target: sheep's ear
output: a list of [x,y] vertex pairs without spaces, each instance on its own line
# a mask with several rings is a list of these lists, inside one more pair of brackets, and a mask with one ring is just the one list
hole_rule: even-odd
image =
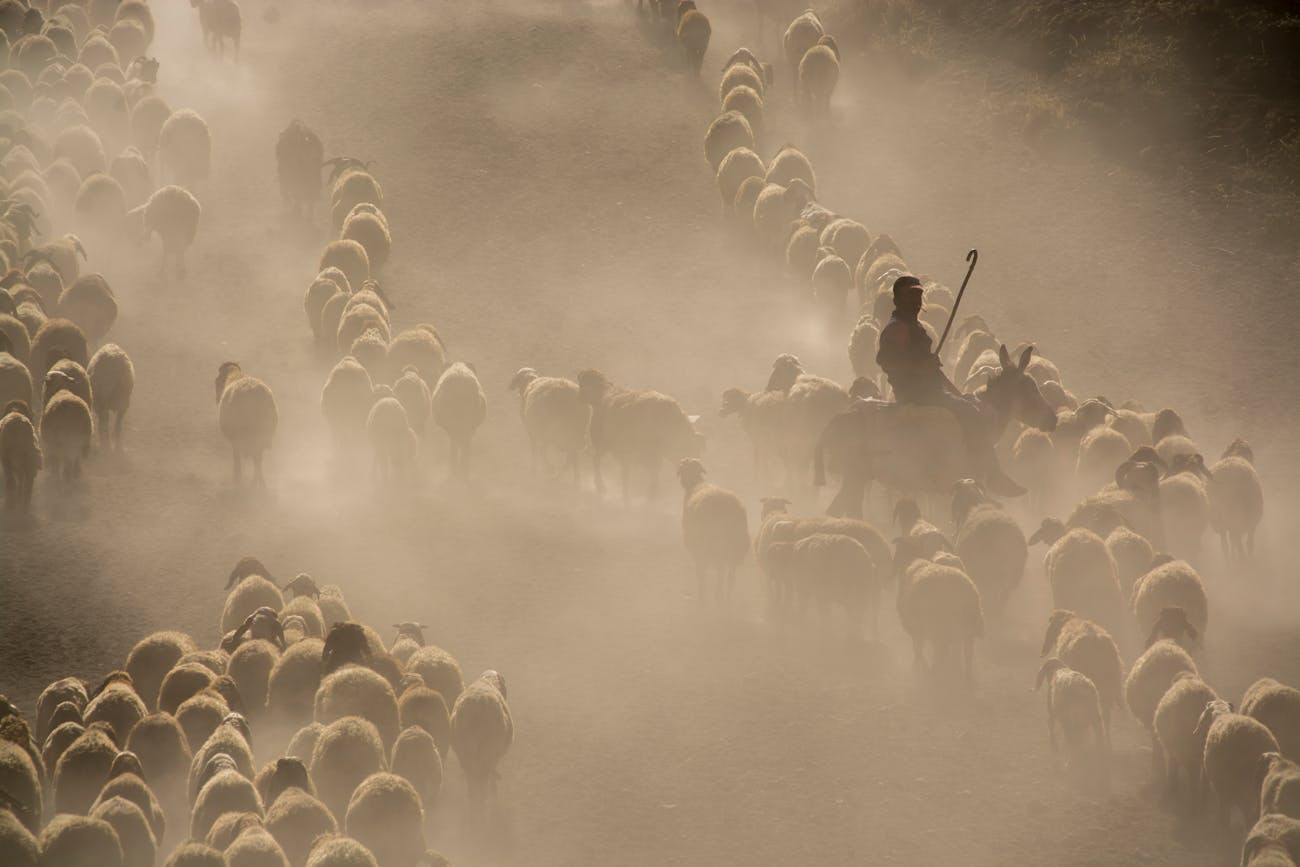
[[1034,347],[1031,345],[1023,351],[1019,360],[1017,368],[1020,373],[1023,373],[1026,369],[1033,353]]
[[997,360],[1002,364],[1002,369],[1007,370],[1011,370],[1011,356],[1010,352],[1006,351],[1006,343],[1003,343],[997,347]]
[[1213,714],[1212,708],[1213,702],[1207,703],[1199,718],[1193,733],[1194,738],[1200,739],[1206,736]]
[[701,417],[701,415],[697,414],[687,415],[688,420],[692,426],[695,426]]

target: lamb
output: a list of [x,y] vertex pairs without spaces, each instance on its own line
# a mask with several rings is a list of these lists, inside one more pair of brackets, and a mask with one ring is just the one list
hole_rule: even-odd
[[1152,632],[1165,609],[1172,607],[1182,609],[1191,628],[1190,641],[1185,647],[1190,650],[1198,646],[1208,624],[1208,601],[1203,581],[1192,565],[1180,560],[1170,560],[1155,566],[1135,582],[1131,598],[1138,625],[1144,635]]
[[555,449],[565,456],[564,469],[571,469],[574,486],[578,485],[579,465],[579,454],[586,446],[591,410],[582,400],[578,384],[572,380],[558,377],[542,377],[532,368],[521,368],[512,379],[509,387],[520,394],[520,411],[530,442],[533,468],[535,472],[539,459],[549,471],[548,449]]
[[44,456],[26,403],[22,401],[10,401],[3,406],[4,413],[0,418],[0,465],[5,475],[5,503],[7,509],[13,510],[30,508],[35,478],[44,465]]
[[752,150],[755,146],[755,138],[753,130],[744,115],[737,111],[728,111],[720,114],[708,127],[704,139],[704,150],[706,159],[716,175],[724,158],[735,149],[742,148]]
[[1259,476],[1253,465],[1253,453],[1243,440],[1237,439],[1224,451],[1222,458],[1209,468],[1208,492],[1210,508],[1210,523],[1220,537],[1225,557],[1248,558],[1253,557],[1255,532],[1263,516],[1263,493]]
[[324,159],[323,145],[318,135],[300,120],[295,118],[278,136],[276,146],[277,177],[282,198],[296,217],[303,212],[310,218],[315,201],[319,198],[321,187],[321,166]]
[[432,735],[421,726],[411,726],[404,729],[393,744],[390,765],[393,773],[406,779],[418,793],[422,804],[428,809],[432,809],[436,802],[443,778],[443,768],[440,750]]
[[374,853],[376,860],[382,865],[414,865],[426,850],[423,830],[424,813],[418,794],[408,781],[394,774],[381,772],[370,775],[357,787],[347,807],[345,827],[348,834]]
[[154,835],[144,814],[137,805],[122,797],[117,796],[100,802],[91,811],[90,818],[105,821],[113,828],[121,842],[124,867],[153,867],[157,854],[157,845]]
[[718,165],[715,174],[716,181],[722,201],[722,207],[724,215],[733,211],[736,195],[742,183],[747,179],[753,177],[761,178],[765,173],[765,167],[759,155],[748,146],[739,146],[726,153]]
[[1119,650],[1110,633],[1096,623],[1078,616],[1074,612],[1058,608],[1051,613],[1040,655],[1056,657],[1072,668],[1088,677],[1097,690],[1102,716],[1104,733],[1109,743],[1111,709],[1122,705],[1123,665]]
[[1095,739],[1095,746],[1100,750],[1105,750],[1109,742],[1104,730],[1097,688],[1087,676],[1070,668],[1057,657],[1048,657],[1039,669],[1035,689],[1040,690],[1044,682],[1048,682],[1047,705],[1048,727],[1053,753],[1058,750],[1056,729],[1059,725],[1064,735],[1071,765],[1083,755],[1083,750],[1090,731]]
[[495,799],[498,779],[497,766],[508,751],[513,741],[513,723],[506,700],[506,686],[504,678],[497,672],[490,670],[481,675],[465,689],[455,701],[451,716],[451,744],[466,778],[472,816],[483,812],[488,797]]
[[417,438],[409,423],[405,408],[386,385],[376,389],[377,399],[371,408],[366,420],[366,429],[374,460],[375,477],[382,482],[396,483],[407,477],[416,462]]
[[299,788],[291,788],[274,798],[264,798],[264,802],[268,804],[265,822],[266,829],[282,849],[290,865],[305,865],[314,840],[323,835],[338,833],[338,824],[326,806],[310,793]]
[[439,379],[431,397],[431,409],[434,422],[447,433],[450,444],[450,474],[468,480],[471,441],[474,434],[486,417],[487,409],[486,399],[473,367],[461,362],[456,362],[446,369]]
[[831,97],[839,77],[840,60],[838,47],[833,38],[828,35],[822,35],[816,44],[807,50],[798,64],[798,92],[803,103],[824,115],[829,113]]
[[265,487],[262,469],[263,454],[270,447],[278,422],[278,412],[273,394],[268,386],[260,380],[244,374],[238,363],[227,361],[220,366],[215,383],[221,432],[231,444],[233,461],[233,478],[236,485],[240,481],[244,457],[250,459],[253,465],[255,485]]
[[1246,690],[1241,703],[1240,712],[1257,720],[1269,728],[1277,738],[1281,752],[1289,759],[1300,762],[1300,690],[1280,683],[1272,678],[1265,677],[1256,681]]
[[1263,754],[1279,751],[1276,740],[1268,729],[1253,718],[1233,712],[1232,704],[1216,699],[1205,706],[1193,736],[1204,738],[1204,766],[1206,775],[1218,799],[1220,817],[1225,830],[1229,824],[1234,808],[1240,811],[1248,827],[1258,819],[1260,807],[1260,784],[1258,772]]
[[[129,408],[135,381],[134,367],[127,353],[116,344],[109,343],[101,347],[90,360],[88,371],[92,391],[96,396],[94,407],[102,447],[122,450],[122,428],[125,415]],[[110,419],[113,423],[110,436]]]
[[57,815],[42,831],[39,837],[41,864],[56,865],[60,867],[123,867],[123,855],[121,843],[116,832],[108,822],[82,815]]
[[955,552],[966,565],[968,574],[980,590],[981,598],[995,606],[1002,606],[1021,581],[1028,552],[1027,542],[1017,523],[1008,513],[988,498],[974,481],[964,480],[953,489],[952,512],[957,531],[954,541]]
[[89,455],[93,432],[93,422],[90,409],[82,399],[69,391],[64,390],[57,393],[45,408],[41,428],[41,444],[44,457],[50,461],[52,471],[67,483],[80,477],[82,460]]
[[400,730],[398,704],[393,689],[385,679],[371,669],[357,665],[349,665],[327,674],[322,680],[315,697],[314,721],[327,725],[341,718],[355,716],[366,720],[375,726],[385,748],[390,749]]
[[1279,814],[1269,814],[1261,817],[1249,831],[1242,848],[1241,867],[1290,867],[1300,862],[1300,821]]
[[59,314],[80,327],[90,343],[97,343],[105,337],[118,316],[118,308],[113,291],[103,276],[98,274],[87,274],[79,277],[64,289],[59,298],[57,308]]
[[377,730],[371,722],[358,717],[345,717],[329,724],[318,738],[313,749],[310,765],[311,776],[318,790],[318,797],[338,819],[345,817],[348,803],[356,787],[370,775],[384,770],[386,766],[385,752]]
[[156,233],[162,242],[162,254],[158,272],[165,277],[169,260],[175,259],[177,277],[184,277],[186,273],[184,255],[196,238],[202,211],[200,203],[188,190],[181,186],[170,184],[156,189],[144,204],[133,211],[127,218],[134,220],[138,234],[137,239],[142,244]]
[[209,176],[211,157],[211,135],[207,124],[194,110],[182,109],[171,114],[160,128],[157,141],[161,174],[166,179],[188,189]]
[[680,13],[676,29],[676,38],[683,51],[687,67],[698,77],[700,73],[711,35],[711,26],[707,17],[697,9],[691,8]]
[[706,582],[709,569],[716,570],[718,578],[714,593],[718,602],[729,601],[737,569],[743,560],[750,544],[746,511],[739,498],[734,493],[704,482],[705,470],[701,461],[687,457],[680,462],[677,473],[684,489],[682,526],[685,546],[695,562],[697,581],[697,600],[703,603],[707,598]]
[[[959,648],[961,653],[963,671],[969,685],[973,680],[974,641],[984,635],[984,618],[979,590],[964,571],[954,566],[933,563],[924,554],[924,538],[904,536],[898,540],[893,567],[900,577],[897,607],[900,622],[912,640],[915,666],[923,670],[935,670]],[[927,643],[932,647],[932,663],[927,664],[924,653]]]
[[1030,543],[1042,543],[1050,546],[1044,557],[1044,571],[1052,589],[1053,607],[1072,611],[1103,626],[1112,634],[1122,634],[1126,624],[1123,602],[1113,560],[1103,540],[1090,530],[1079,528],[1067,530],[1059,520],[1048,518],[1030,538]]
[[1294,819],[1300,818],[1300,765],[1278,752],[1269,752],[1262,755],[1260,771],[1263,778],[1260,801],[1262,814],[1279,813]]
[[617,387],[600,371],[588,369],[580,372],[576,378],[581,399],[592,407],[589,429],[596,489],[603,494],[604,490],[601,462],[604,452],[609,451],[622,466],[624,503],[628,502],[630,494],[629,477],[631,466],[635,464],[646,468],[649,474],[651,498],[657,494],[661,461],[697,457],[700,451],[700,440],[694,429],[694,420],[687,416],[673,398],[655,391],[636,391]]
[[790,23],[783,36],[783,47],[785,59],[792,73],[792,81],[797,93],[799,81],[799,66],[807,51],[812,48],[826,32],[818,16],[812,9],[808,9]]
[[1191,657],[1174,640],[1164,639],[1155,642],[1135,661],[1125,680],[1124,693],[1126,703],[1134,717],[1151,733],[1153,764],[1158,778],[1163,770],[1163,755],[1155,740],[1154,716],[1160,700],[1180,673],[1186,672],[1199,678],[1199,673]]
[[1154,730],[1158,743],[1157,749],[1162,749],[1167,775],[1167,791],[1171,795],[1177,791],[1180,774],[1185,780],[1185,791],[1189,805],[1196,806],[1200,799],[1204,740],[1196,735],[1197,724],[1207,705],[1219,699],[1213,689],[1193,673],[1184,671],[1177,675],[1157,705],[1154,714]]

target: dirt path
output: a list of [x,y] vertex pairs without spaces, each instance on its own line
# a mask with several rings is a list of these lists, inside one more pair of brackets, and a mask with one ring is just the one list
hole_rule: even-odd
[[[719,229],[717,197],[699,143],[717,97],[674,72],[622,3],[520,9],[494,2],[465,8],[398,3],[356,12],[342,6],[289,7],[275,26],[252,11],[239,67],[205,58],[188,7],[159,4],[163,73],[214,128],[214,173],[188,280],[163,286],[138,263],[104,262],[124,308],[114,336],[135,357],[139,382],[126,459],[97,461],[83,489],[60,495],[44,480],[35,523],[6,525],[0,535],[0,682],[25,706],[55,675],[103,673],[148,631],[169,626],[214,642],[225,571],[242,554],[343,587],[357,615],[377,625],[417,616],[472,676],[489,666],[507,674],[518,739],[503,769],[504,834],[486,849],[459,836],[462,779],[449,771],[432,842],[456,863],[843,863],[940,864],[1079,863],[1217,864],[1236,856],[1175,823],[1142,789],[1147,759],[1136,723],[1119,719],[1111,792],[1072,791],[1048,753],[1040,697],[1029,695],[1047,600],[1035,553],[1017,600],[981,648],[976,695],[918,686],[887,595],[881,643],[851,642],[765,619],[751,563],[736,614],[700,611],[688,592],[674,484],[657,503],[626,510],[531,481],[508,377],[524,364],[560,374],[598,365],[617,381],[669,391],[706,418],[711,473],[758,505],[744,436],[713,413],[723,386],[760,384],[775,353],[791,348],[830,376],[848,373],[840,344],[825,345],[779,285],[778,272]],[[1242,251],[1219,253],[1213,216],[1181,212],[1177,195],[1085,159],[1067,170],[1031,162],[950,114],[970,77],[948,78],[925,90],[850,69],[836,102],[834,130],[810,134],[777,96],[771,139],[807,143],[829,204],[891,234],[939,276],[952,279],[966,245],[980,246],[979,307],[1016,336],[1033,336],[1087,392],[1180,405],[1217,450],[1231,429],[1255,440],[1282,492],[1294,491],[1295,401],[1258,384],[1295,367],[1294,294],[1274,291],[1282,272]],[[325,235],[285,223],[274,187],[273,136],[294,115],[320,131],[330,152],[376,159],[397,249],[385,281],[399,323],[435,322],[457,357],[475,362],[492,403],[470,491],[425,478],[409,492],[375,492],[366,455],[331,456],[317,401],[328,366],[312,350],[300,302]],[[282,421],[266,494],[232,490],[211,396],[216,365],[231,357],[271,383]],[[1233,698],[1259,673],[1300,681],[1300,642],[1287,609],[1244,630],[1240,612],[1254,604],[1222,581],[1207,656],[1215,684]],[[740,24],[719,13],[706,72],[739,40]],[[1247,303],[1225,303],[1232,273],[1247,275]],[[1295,517],[1278,496],[1270,530]],[[1249,352],[1257,321],[1278,324]]]

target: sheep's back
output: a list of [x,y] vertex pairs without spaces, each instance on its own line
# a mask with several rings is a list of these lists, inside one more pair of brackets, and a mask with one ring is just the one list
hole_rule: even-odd
[[245,375],[226,386],[223,392],[219,407],[219,423],[223,434],[242,450],[256,453],[269,448],[278,423],[278,410],[271,389],[261,380]]
[[713,485],[702,484],[686,498],[683,511],[683,531],[686,547],[694,555],[716,564],[730,566],[736,564],[743,558],[749,547],[749,540],[746,509],[738,497],[733,493]]
[[616,393],[609,401],[604,414],[603,437],[606,448],[616,455],[631,460],[673,459],[694,456],[694,428],[676,400],[662,393],[650,391]]

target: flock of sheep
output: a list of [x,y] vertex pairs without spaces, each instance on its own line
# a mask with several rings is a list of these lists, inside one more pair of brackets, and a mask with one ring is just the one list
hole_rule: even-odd
[[[1052,747],[1062,738],[1072,766],[1106,767],[1113,713],[1127,708],[1151,734],[1156,772],[1187,811],[1203,808],[1208,786],[1225,826],[1236,811],[1249,829],[1242,864],[1300,863],[1300,690],[1263,678],[1234,707],[1201,678],[1196,661],[1212,614],[1198,563],[1205,534],[1218,532],[1227,559],[1250,559],[1264,500],[1250,445],[1238,439],[1209,467],[1177,412],[1072,395],[1057,367],[1026,344],[1010,352],[979,315],[960,321],[942,358],[955,383],[972,393],[1014,372],[1052,416],[1011,430],[1010,466],[1030,490],[1041,524],[1027,537],[1016,514],[967,479],[885,492],[899,533],[893,540],[859,517],[870,490],[841,493],[834,516],[792,516],[784,496],[764,497],[756,527],[739,495],[708,480],[695,420],[669,394],[620,386],[593,368],[568,379],[521,367],[511,381],[536,468],[581,484],[581,457],[590,454],[595,490],[604,493],[604,458],[615,459],[627,501],[637,473],[653,497],[665,463],[674,464],[683,490],[682,534],[698,578],[697,597],[726,605],[743,562],[753,553],[773,612],[801,619],[809,603],[851,636],[876,635],[889,591],[920,671],[972,685],[978,644],[1021,584],[1031,545],[1042,544],[1051,598],[1036,685],[1045,691]],[[97,685],[66,677],[43,691],[32,719],[0,698],[0,864],[152,866],[170,838],[179,839],[166,865],[433,865],[443,860],[425,846],[425,819],[437,800],[448,750],[455,753],[469,788],[469,822],[488,823],[499,763],[514,739],[504,679],[491,670],[466,686],[455,658],[426,643],[419,623],[399,623],[391,646],[352,616],[340,590],[302,575],[280,588],[260,562],[245,558],[231,573],[217,648],[172,631],[151,634]],[[210,131],[194,111],[174,111],[158,92],[152,16],[145,0],[65,0],[44,12],[15,0],[0,0],[5,66],[0,75],[3,199],[0,221],[0,449],[8,509],[28,509],[39,470],[73,484],[98,432],[102,449],[119,448],[136,378],[129,356],[108,338],[118,305],[104,277],[80,271],[87,251],[160,235],[163,267],[182,271],[202,210],[188,189],[208,176]],[[895,277],[911,272],[896,242],[822,206],[811,160],[788,144],[766,159],[764,111],[776,86],[773,66],[742,47],[723,65],[718,114],[703,138],[727,220],[786,273],[832,329],[843,327],[855,380],[849,387],[807,372],[794,355],[777,354],[762,389],[723,391],[721,413],[736,416],[752,442],[757,481],[788,493],[821,482],[828,430],[854,407],[888,393],[873,356]],[[319,393],[323,421],[338,449],[368,448],[379,483],[394,484],[434,460],[433,428],[446,434],[448,474],[467,482],[473,438],[487,418],[487,398],[472,364],[453,360],[437,328],[425,322],[398,327],[379,278],[394,249],[381,186],[366,162],[345,156],[328,160],[318,134],[294,120],[274,145],[281,191],[289,209],[307,220],[327,183],[332,232],[302,303],[315,342],[334,362]],[[259,485],[279,420],[275,397],[267,383],[228,360],[216,372],[217,417],[238,484],[247,460]],[[789,22],[782,53],[799,104],[824,117],[839,75],[839,46],[811,9]],[[669,24],[693,74],[700,74],[712,29],[694,2],[651,2],[651,16]],[[231,0],[194,0],[206,42],[239,46],[239,8]],[[947,286],[924,279],[926,328],[941,329],[955,298]],[[950,495],[950,531],[927,521],[917,500],[929,504]],[[78,231],[38,244],[58,227]]]

